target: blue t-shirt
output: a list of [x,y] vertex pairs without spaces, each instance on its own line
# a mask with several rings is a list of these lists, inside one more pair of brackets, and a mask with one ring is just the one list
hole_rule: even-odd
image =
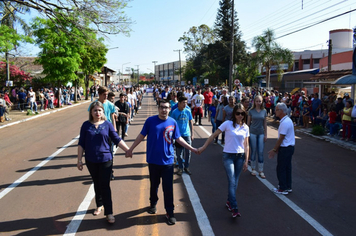
[[[103,104],[104,109],[104,113],[106,117],[106,118],[109,122],[113,122],[111,120],[111,114],[116,112],[115,108],[114,104],[113,104],[109,101],[108,100],[104,103]],[[91,103],[88,108],[88,111],[90,111],[90,107]],[[97,99],[96,101],[98,101]]]
[[210,106],[209,109],[210,112],[211,110],[211,117],[215,118],[216,112],[216,106]]
[[318,107],[322,104],[322,102],[318,97],[316,100],[315,98],[312,102],[312,111],[316,111]]
[[191,133],[189,123],[191,119],[192,121],[192,114],[190,110],[190,109],[185,108],[181,111],[178,109],[176,109],[172,112],[171,117],[177,122],[181,136],[186,137],[191,136]]
[[122,140],[115,131],[113,126],[111,122],[106,121],[99,125],[97,129],[95,127],[91,122],[85,121],[82,126],[80,132],[80,136],[78,144],[85,150],[85,160],[90,162],[99,163],[106,162],[112,160],[112,156],[110,138],[116,145]]
[[181,136],[179,130],[178,126],[175,120],[169,117],[165,120],[160,119],[158,115],[147,118],[141,131],[142,136],[147,136],[147,153],[146,159],[147,163],[159,165],[168,165],[173,164],[174,160],[174,155],[173,140],[177,139]]

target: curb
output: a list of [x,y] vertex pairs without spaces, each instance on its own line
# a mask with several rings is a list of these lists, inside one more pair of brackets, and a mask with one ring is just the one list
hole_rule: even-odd
[[14,122],[10,123],[0,126],[0,129],[11,126],[17,124],[32,120],[40,117],[55,113],[63,110],[68,109],[72,107],[78,106],[92,101],[89,100],[87,101],[86,101],[76,104],[69,106],[65,106],[67,107],[60,108],[56,110],[40,114],[37,115],[32,117],[27,118]]
[[356,146],[352,144],[348,144],[347,142],[335,139],[335,140],[330,138],[330,137],[325,135],[321,136],[317,136],[312,134],[308,131],[300,130],[296,130],[296,132],[300,132],[308,135],[317,139],[326,141],[344,148],[347,149],[354,151],[356,151]]

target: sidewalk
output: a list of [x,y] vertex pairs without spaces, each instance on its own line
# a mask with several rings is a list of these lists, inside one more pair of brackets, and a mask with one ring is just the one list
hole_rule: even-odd
[[0,129],[24,122],[34,119],[60,111],[73,107],[87,103],[91,102],[89,98],[89,100],[81,100],[76,103],[73,102],[73,105],[63,105],[63,107],[59,108],[50,109],[43,111],[39,112],[39,114],[33,115],[27,115],[27,111],[23,112],[19,110],[11,110],[9,115],[7,116],[12,120],[1,123],[0,124]]
[[[303,133],[310,136],[320,140],[324,140],[324,141],[332,143],[344,148],[351,150],[356,151],[356,142],[352,141],[349,141],[347,142],[343,140],[340,140],[341,137],[335,135],[334,137],[333,137],[326,135],[319,136],[311,134],[312,128],[304,128],[296,126],[295,125],[295,130],[296,134],[298,132]],[[279,121],[275,121],[272,117],[267,117],[267,124],[276,128],[278,128],[279,124]]]

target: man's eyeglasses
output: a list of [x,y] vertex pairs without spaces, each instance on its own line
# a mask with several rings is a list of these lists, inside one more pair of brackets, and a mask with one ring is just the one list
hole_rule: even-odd
[[170,107],[163,106],[159,106],[160,109],[164,110],[168,110]]
[[236,112],[235,115],[240,115],[244,116],[245,114],[245,112]]

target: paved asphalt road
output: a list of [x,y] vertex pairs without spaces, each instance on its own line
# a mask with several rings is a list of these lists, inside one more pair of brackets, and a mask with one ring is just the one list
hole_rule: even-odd
[[[0,202],[0,235],[165,235],[223,235],[353,235],[356,228],[354,219],[356,190],[355,152],[324,141],[296,132],[296,149],[293,159],[293,192],[287,196],[278,197],[269,189],[278,184],[275,171],[276,160],[265,159],[265,168],[266,180],[251,176],[249,170],[241,175],[237,192],[237,199],[242,217],[234,220],[224,206],[227,193],[227,182],[221,159],[223,147],[212,144],[200,156],[193,154],[191,165],[192,174],[190,178],[185,174],[181,177],[174,175],[175,210],[178,223],[174,226],[169,226],[165,223],[162,191],[160,191],[157,215],[148,215],[145,210],[149,203],[148,196],[149,186],[147,165],[145,161],[145,141],[135,149],[134,158],[125,158],[123,152],[119,149],[114,159],[115,180],[111,182],[114,210],[116,221],[115,225],[108,225],[103,215],[95,216],[91,215],[95,206],[91,193],[91,179],[86,168],[81,172],[76,169],[77,138],[81,124],[88,118],[87,103],[9,127],[0,129]],[[144,98],[144,103],[129,130],[129,136],[126,140],[129,147],[140,131],[146,118],[157,113],[152,97],[149,95]],[[209,135],[205,131],[211,132],[211,127],[207,120],[203,118],[203,127],[195,126],[195,139],[192,146],[200,147]],[[271,126],[268,130],[268,138],[265,149],[265,156],[275,143],[277,136],[277,130]]]

